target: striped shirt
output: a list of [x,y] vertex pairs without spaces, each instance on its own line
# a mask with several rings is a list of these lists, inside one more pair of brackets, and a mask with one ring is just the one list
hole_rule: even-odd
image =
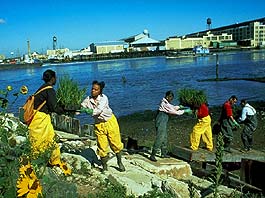
[[86,108],[93,109],[93,113],[92,115],[95,120],[96,123],[107,121],[110,119],[113,113],[111,108],[109,106],[108,98],[106,95],[103,94],[99,95],[98,95],[96,99],[94,99],[90,96],[87,97],[80,105]]
[[184,112],[184,110],[179,110],[180,108],[179,106],[175,106],[169,103],[166,99],[167,98],[163,98],[161,101],[160,105],[158,110],[162,112],[164,112],[168,114],[177,115],[182,115]]

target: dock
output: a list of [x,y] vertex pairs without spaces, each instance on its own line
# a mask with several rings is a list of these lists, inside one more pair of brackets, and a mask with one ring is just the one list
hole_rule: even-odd
[[[214,162],[215,160],[215,151],[211,152],[205,149],[200,148],[196,151],[191,150],[190,148],[178,146],[175,146],[172,151],[173,155],[179,158],[189,162],[193,161],[200,162]],[[239,162],[239,163],[244,159],[255,160],[263,162],[265,162],[265,152],[254,150],[252,150],[248,152],[242,152],[239,148],[233,149],[231,149],[231,153],[225,152],[224,153],[223,158],[223,162]]]
[[[223,163],[228,165],[223,171],[223,176],[230,186],[235,188],[242,187],[243,192],[264,193],[265,195],[265,184],[262,180],[265,176],[265,152],[260,151],[256,150],[252,150],[247,152],[242,152],[241,149],[233,148],[235,149],[231,149],[231,153],[224,151],[222,161]],[[190,163],[192,168],[193,173],[197,175],[202,177],[209,176],[214,168],[214,164],[216,156],[215,151],[211,152],[205,149],[199,148],[196,152],[187,147],[175,146],[172,151],[172,154],[177,158],[181,159]],[[230,163],[233,168],[233,165],[238,164],[240,171],[240,176],[235,176],[227,169],[229,166]]]

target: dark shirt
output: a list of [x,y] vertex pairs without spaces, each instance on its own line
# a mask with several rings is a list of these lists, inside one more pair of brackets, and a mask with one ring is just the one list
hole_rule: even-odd
[[[63,114],[64,112],[63,108],[58,106],[56,96],[56,91],[52,88],[48,88],[39,93],[40,94],[35,95],[34,105],[34,109],[37,109],[46,99],[46,102],[44,106],[38,111],[46,113],[48,114],[54,112],[58,114]],[[49,86],[48,84],[44,84],[36,91],[38,91],[43,88]]]

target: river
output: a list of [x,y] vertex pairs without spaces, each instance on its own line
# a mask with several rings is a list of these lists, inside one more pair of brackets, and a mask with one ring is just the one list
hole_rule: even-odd
[[[94,80],[105,81],[106,84],[104,92],[109,98],[110,105],[114,112],[118,117],[140,111],[157,109],[159,101],[164,97],[165,91],[172,90],[177,94],[177,90],[184,88],[194,88],[204,90],[208,97],[209,106],[220,105],[232,95],[237,95],[239,100],[244,98],[250,100],[265,100],[265,83],[241,80],[209,82],[210,81],[197,81],[209,78],[215,78],[216,64],[216,56],[210,56],[177,58],[155,57],[97,61],[91,62],[45,65],[41,67],[20,69],[0,70],[0,89],[5,89],[7,85],[11,85],[16,89],[23,85],[28,86],[30,95],[42,84],[42,74],[47,68],[56,71],[58,78],[65,74],[69,75],[73,80],[77,81],[80,86],[88,88],[87,94],[90,94],[91,82]],[[265,50],[256,50],[254,51],[249,51],[229,52],[219,53],[219,78],[238,78],[261,77],[265,76]],[[27,96],[20,96],[15,104],[9,108],[9,111],[16,113],[17,109],[25,102]],[[122,77],[127,78],[124,84]],[[178,103],[176,96],[174,103]]]

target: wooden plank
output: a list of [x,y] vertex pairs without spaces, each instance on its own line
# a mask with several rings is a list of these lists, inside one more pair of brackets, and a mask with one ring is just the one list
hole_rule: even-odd
[[249,184],[257,187],[263,190],[264,194],[265,192],[265,185],[264,181],[265,175],[265,162],[258,161],[256,160],[242,159],[241,165],[241,169],[240,171],[241,175],[240,176],[242,181],[243,181]]
[[[196,152],[187,147],[175,146],[172,150],[172,154],[177,157],[187,161],[193,161],[210,162],[214,162],[215,160],[215,153],[213,152],[207,151],[209,150],[199,148]],[[224,151],[223,162],[241,162],[242,158],[256,160],[265,162],[265,153],[260,151],[254,150],[244,153],[239,150],[241,149],[231,149],[231,153],[225,152]]]

